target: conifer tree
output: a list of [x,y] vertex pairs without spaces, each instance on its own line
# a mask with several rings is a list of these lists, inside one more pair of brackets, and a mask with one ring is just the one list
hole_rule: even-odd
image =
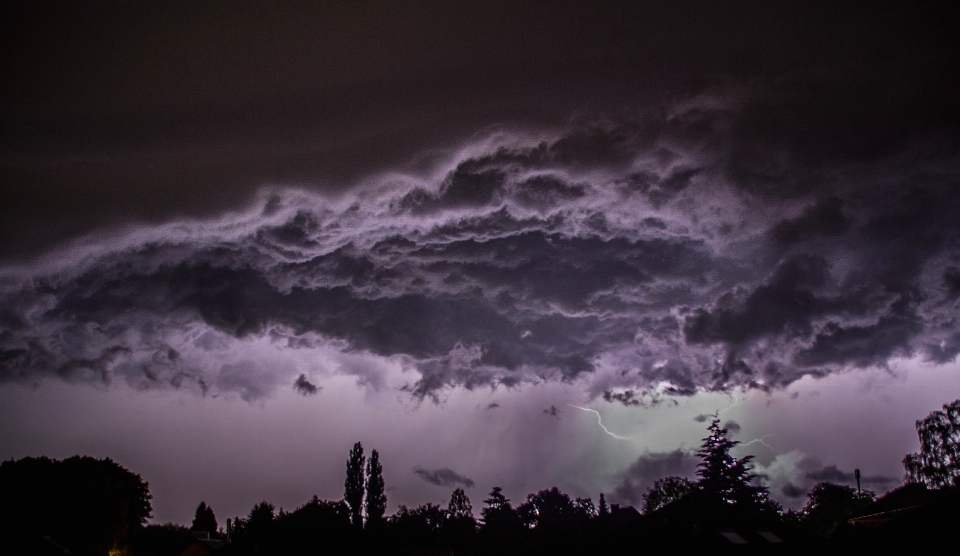
[[364,482],[364,467],[365,459],[362,444],[358,441],[354,446],[350,453],[346,468],[346,476],[345,483],[344,500],[350,509],[351,521],[355,527],[361,528],[363,523],[362,518],[362,510],[365,487]]
[[209,532],[213,533],[217,531],[218,525],[213,510],[203,501],[201,501],[196,510],[194,519],[190,531]]
[[759,506],[767,503],[767,488],[760,486],[755,486],[750,484],[756,476],[752,471],[752,454],[739,459],[730,455],[730,450],[740,443],[727,438],[728,429],[721,427],[719,418],[716,414],[708,428],[709,433],[697,453],[701,460],[698,466],[697,474],[700,478],[698,486],[703,492],[717,497],[724,502],[741,506]]
[[453,492],[448,507],[448,516],[452,519],[465,519],[474,520],[471,503],[465,492],[462,488],[456,488]]
[[368,527],[374,526],[382,521],[386,510],[386,498],[384,484],[384,480],[382,474],[382,466],[379,461],[379,455],[377,450],[372,450],[367,466],[366,499],[366,514]]
[[598,508],[599,516],[605,516],[609,514],[609,509],[606,502],[604,494],[600,492],[599,499]]
[[484,523],[480,533],[481,544],[488,553],[500,553],[509,552],[510,548],[518,545],[526,531],[517,512],[512,506],[509,499],[503,495],[501,487],[493,487],[488,497],[484,502],[487,506],[480,510]]

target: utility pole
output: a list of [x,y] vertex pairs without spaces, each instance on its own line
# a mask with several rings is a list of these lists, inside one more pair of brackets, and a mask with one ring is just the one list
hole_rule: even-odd
[[858,496],[859,498],[861,495],[861,474],[859,469],[857,468],[854,472],[855,477],[857,482],[857,486]]

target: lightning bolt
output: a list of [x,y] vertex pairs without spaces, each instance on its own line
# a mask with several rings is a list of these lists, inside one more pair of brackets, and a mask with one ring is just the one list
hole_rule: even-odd
[[734,395],[730,397],[732,397],[735,402],[723,409],[717,410],[718,415],[727,411],[734,408],[744,404],[747,400],[747,398],[738,399],[738,397]]
[[751,444],[755,443],[759,443],[776,453],[780,454],[785,453],[781,451],[774,448],[765,442],[765,439],[775,435],[773,434],[768,434],[745,443],[740,444],[739,447],[745,447]]
[[636,437],[627,437],[618,435],[609,430],[602,422],[601,414],[596,410],[582,407],[571,404],[567,404],[570,406],[581,410],[594,413],[598,418],[598,423],[605,433],[614,438],[621,440],[630,440]]

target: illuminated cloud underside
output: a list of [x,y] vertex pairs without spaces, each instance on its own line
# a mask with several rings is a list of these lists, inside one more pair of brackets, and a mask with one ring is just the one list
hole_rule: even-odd
[[0,380],[36,382],[46,377],[105,383],[118,377],[138,387],[194,387],[206,394],[236,393],[248,400],[262,399],[278,388],[321,387],[324,374],[348,373],[373,389],[401,388],[416,398],[438,400],[446,389],[582,380],[591,396],[631,405],[702,391],[781,388],[806,375],[821,376],[856,367],[883,367],[892,357],[915,356],[937,363],[952,361],[960,350],[960,329],[955,318],[960,291],[955,161],[912,148],[866,165],[847,161],[806,168],[801,156],[728,147],[726,129],[737,123],[743,97],[729,99],[701,96],[661,111],[618,119],[580,119],[559,132],[500,129],[466,142],[430,174],[383,172],[339,199],[295,188],[269,187],[251,209],[203,221],[180,221],[89,238],[46,256],[30,267],[4,269],[0,294]]

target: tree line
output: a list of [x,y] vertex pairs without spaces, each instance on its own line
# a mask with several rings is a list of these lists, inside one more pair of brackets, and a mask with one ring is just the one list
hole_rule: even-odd
[[[757,527],[814,540],[830,539],[847,518],[871,506],[876,494],[829,482],[815,484],[803,509],[784,511],[756,480],[751,455],[736,459],[730,452],[737,444],[715,414],[699,449],[696,478],[663,477],[643,495],[642,514],[608,503],[601,492],[596,506],[590,498],[572,497],[554,487],[529,494],[515,506],[498,485],[492,488],[476,516],[468,494],[461,488],[453,489],[446,507],[430,503],[411,508],[402,505],[389,517],[382,463],[376,449],[366,458],[362,444],[357,441],[347,457],[343,499],[334,501],[313,498],[293,511],[278,510],[268,501],[257,502],[247,515],[228,519],[222,528],[211,507],[202,500],[190,528],[173,524],[146,525],[152,511],[148,483],[111,460],[77,456],[60,461],[42,457],[0,463],[0,522],[3,526],[0,547],[6,553],[21,553],[42,538],[70,548],[72,554],[102,554],[140,556],[176,555],[201,536],[229,541],[229,553],[258,555],[283,554],[429,553],[462,554],[558,554],[617,549],[634,545],[641,538],[649,548],[666,548],[703,536],[703,531]],[[922,489],[945,490],[960,487],[960,403],[960,399],[916,422],[921,451],[904,457],[905,482]]]

